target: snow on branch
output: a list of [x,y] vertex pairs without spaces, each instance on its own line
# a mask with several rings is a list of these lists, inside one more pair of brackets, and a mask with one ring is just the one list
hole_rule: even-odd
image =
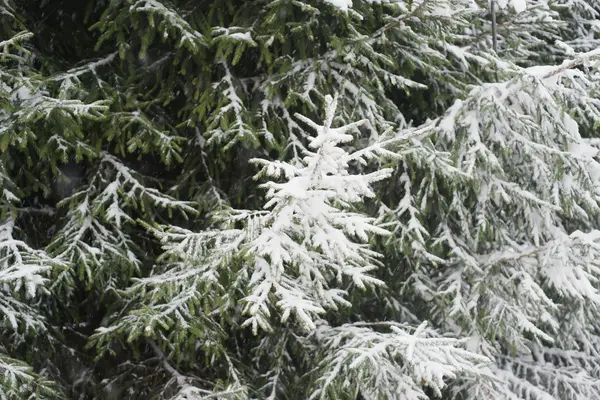
[[55,383],[35,373],[31,367],[24,362],[0,353],[0,372],[2,375],[2,381],[0,385],[0,389],[4,398],[9,399],[50,399],[61,398],[62,394]]
[[[240,94],[244,91],[244,86],[235,78],[226,62],[222,60],[219,65],[224,73],[220,81],[213,83],[211,96],[218,96],[218,102],[217,107],[211,114],[207,121],[208,125],[206,135],[208,137],[206,145],[223,145],[223,150],[228,150],[238,142],[247,143],[258,144],[258,139],[253,128],[249,123],[251,117]],[[204,105],[199,105],[195,112],[203,113],[207,112]]]
[[[127,275],[129,270],[136,270],[142,264],[136,253],[136,246],[123,225],[135,222],[130,214],[132,208],[145,212],[152,212],[156,208],[169,211],[180,210],[184,216],[197,213],[193,203],[178,200],[152,187],[147,187],[140,176],[115,157],[107,153],[102,153],[96,173],[91,175],[88,183],[81,189],[59,203],[61,207],[66,205],[70,208],[64,223],[49,246],[49,251],[77,268],[80,275],[85,277],[88,282],[103,280],[113,281],[115,276],[110,266],[109,260],[124,267],[121,272]],[[63,284],[71,279],[72,270],[66,270],[55,280],[55,285]]]
[[[581,139],[577,123],[565,110],[563,105],[568,104],[574,112],[587,115],[587,108],[598,108],[600,104],[586,101],[588,84],[581,80],[569,86],[547,83],[524,72],[508,82],[481,85],[474,88],[465,100],[457,100],[443,117],[416,129],[423,129],[438,136],[437,145],[441,150],[451,151],[457,166],[480,183],[477,196],[482,213],[487,207],[497,207],[501,204],[518,206],[531,233],[540,236],[549,231],[554,224],[552,215],[565,209],[565,205],[571,196],[581,196],[586,200],[581,203],[587,210],[580,207],[568,208],[569,212],[579,214],[577,218],[585,218],[594,210],[598,210],[598,205],[589,195],[600,173],[600,164],[589,157],[598,151]],[[560,183],[556,183],[557,166],[562,164],[565,177]],[[470,211],[462,210],[463,215],[470,215]],[[454,202],[457,208],[462,207],[460,203]],[[529,165],[525,170],[521,165]]]
[[2,210],[9,205],[14,205],[19,202],[19,198],[17,194],[18,188],[14,184],[8,175],[5,166],[0,158],[0,211],[4,211]]
[[252,37],[252,30],[248,28],[233,26],[228,28],[222,27],[214,27],[212,30],[213,42],[216,46],[216,54],[215,56],[217,59],[228,60],[229,56],[233,54],[231,62],[232,65],[236,65],[240,60],[244,52],[247,47],[257,47],[258,45]]
[[113,169],[115,175],[111,183],[102,190],[95,201],[97,206],[105,206],[107,211],[107,217],[109,220],[114,219],[119,226],[121,217],[128,214],[121,211],[120,200],[122,198],[126,204],[138,206],[144,209],[144,204],[147,200],[153,205],[157,207],[169,210],[177,209],[182,211],[182,213],[196,213],[193,203],[185,201],[181,201],[163,193],[158,189],[146,187],[136,176],[137,175],[134,171],[127,167],[117,158],[105,152],[102,156],[101,163],[108,166]]
[[16,113],[16,117],[26,121],[34,122],[40,119],[49,117],[52,112],[64,112],[76,118],[84,117],[90,119],[97,119],[103,117],[108,109],[108,101],[104,100],[98,100],[88,104],[76,99],[58,99],[42,95],[24,99],[21,105],[22,108]]
[[564,60],[562,64],[558,66],[537,66],[528,68],[524,71],[528,74],[536,76],[544,80],[548,79],[582,65],[588,67],[591,62],[600,61],[600,49],[596,49],[591,51],[583,53],[579,53],[572,59]]
[[[600,293],[597,288],[597,283],[600,279],[600,265],[597,261],[600,256],[600,231],[593,230],[587,233],[576,231],[569,235],[561,232],[555,232],[557,238],[548,242],[544,246],[538,247],[531,246],[513,250],[509,249],[477,257],[481,265],[491,265],[503,263],[510,264],[518,263],[524,266],[540,264],[540,274],[545,277],[546,283],[554,288],[560,297],[595,303],[600,307]],[[521,288],[531,290],[536,290],[535,300],[545,302],[551,306],[556,307],[552,302],[536,284],[521,282]],[[522,280],[525,272],[513,272],[511,279]]]
[[[8,215],[0,224],[0,326],[4,333],[6,341],[11,341],[17,346],[28,342],[29,334],[42,334],[47,331],[45,319],[33,305],[27,301],[34,298],[47,281],[50,271],[54,268],[61,268],[66,265],[60,260],[50,257],[45,251],[33,249],[25,242],[17,238],[17,230],[14,219]],[[0,392],[9,398],[26,398],[36,392],[39,396],[49,396],[39,398],[52,398],[58,396],[57,389],[51,382],[34,373],[30,366],[21,361],[5,356],[3,346],[0,351],[0,371],[2,378],[0,385]]]
[[[143,308],[135,309],[111,327],[98,332],[97,340],[105,345],[113,336],[126,333],[133,339],[143,334],[150,334],[159,329],[170,330],[174,326],[187,332],[195,319],[200,318],[215,329],[211,334],[220,335],[212,313],[227,312],[243,297],[243,312],[249,316],[243,323],[257,333],[258,329],[271,330],[271,313],[277,309],[284,324],[292,317],[308,330],[314,329],[314,317],[328,309],[350,305],[341,286],[363,289],[383,284],[369,273],[379,265],[378,254],[366,245],[371,235],[384,235],[388,232],[378,227],[373,219],[354,211],[355,204],[375,195],[370,185],[388,177],[392,170],[386,169],[360,175],[350,174],[348,163],[357,159],[372,160],[387,152],[378,145],[354,158],[337,145],[352,140],[351,134],[361,123],[338,127],[332,126],[337,101],[328,96],[324,126],[301,117],[302,121],[316,130],[310,150],[306,150],[301,164],[295,165],[281,161],[253,160],[262,168],[256,178],[264,176],[287,181],[280,183],[270,181],[262,185],[267,189],[265,211],[227,210],[213,217],[214,227],[203,232],[194,232],[183,228],[145,225],[147,229],[159,240],[164,252],[152,276],[136,280],[128,292],[131,297],[139,295],[148,300]],[[228,276],[226,285],[222,276]]]
[[192,384],[196,379],[192,376],[184,376],[170,364],[165,354],[153,340],[148,340],[149,345],[162,363],[163,367],[172,377],[165,385],[165,389],[163,393],[167,391],[168,387],[174,383],[178,388],[177,392],[174,396],[166,397],[170,400],[215,399],[240,399],[238,400],[246,399],[248,395],[247,388],[241,385],[238,381],[223,390],[211,390],[203,389]]
[[[84,199],[81,205],[67,216],[66,221],[48,247],[48,251],[55,255],[59,259],[70,264],[86,281],[91,282],[99,280],[105,266],[118,264],[127,265],[134,269],[140,266],[141,262],[133,251],[134,244],[128,234],[122,231],[106,225],[96,216],[90,213],[88,199]],[[54,281],[53,287],[71,282],[73,270],[68,269],[61,272]],[[115,264],[106,264],[111,259]]]
[[463,349],[464,340],[438,337],[434,331],[426,329],[427,323],[423,323],[411,334],[404,325],[392,322],[381,328],[378,324],[358,323],[332,327],[324,323],[320,324],[316,331],[311,335],[325,354],[320,366],[318,381],[310,399],[332,398],[340,388],[345,392],[358,391],[368,398],[425,400],[429,398],[424,391],[425,387],[431,388],[436,396],[440,396],[449,381],[469,375],[480,379],[495,380],[486,365],[491,362],[488,358]]
[[[187,48],[190,52],[197,53],[199,49],[206,46],[206,42],[203,35],[192,27],[177,11],[167,7],[160,0],[136,0],[129,8],[129,12],[134,13],[146,13],[151,28],[157,28],[162,34],[165,39],[171,35],[175,35],[179,41],[179,45]],[[156,26],[155,19],[157,16],[161,21]]]
[[50,78],[53,81],[73,80],[77,79],[82,75],[89,73],[96,74],[98,68],[105,66],[113,62],[119,52],[113,52],[102,58],[95,61],[89,62],[83,65],[69,70],[63,73],[61,73]]
[[6,59],[13,60],[17,61],[22,60],[22,56],[17,55],[10,52],[10,50],[17,50],[26,54],[29,52],[21,46],[21,43],[30,39],[33,35],[32,33],[24,31],[18,33],[9,39],[0,42],[0,57]]
[[[457,334],[467,331],[478,337],[471,348],[498,360],[494,373],[509,383],[501,394],[490,398],[526,397],[533,399],[565,398],[584,399],[597,397],[599,392],[593,381],[598,379],[592,359],[599,355],[595,328],[590,328],[598,317],[599,295],[598,233],[594,228],[600,211],[598,151],[581,136],[600,119],[600,102],[596,99],[597,81],[588,71],[600,53],[594,51],[574,56],[561,65],[514,69],[508,81],[474,86],[464,99],[456,101],[442,117],[406,132],[424,132],[434,138],[436,149],[450,153],[456,166],[471,178],[466,180],[455,180],[448,186],[450,197],[437,202],[443,206],[428,217],[443,221],[431,236],[429,249],[443,243],[444,266],[436,269],[427,264],[412,275],[411,282],[422,298],[432,305],[441,325]],[[416,229],[420,226],[408,213],[427,218],[426,210],[411,207],[413,199],[405,194],[397,208]],[[405,193],[430,191],[434,180],[403,178]],[[418,230],[414,237],[411,252],[418,251],[424,233]],[[471,390],[465,389],[473,399],[478,398]]]
[[285,175],[286,182],[281,183],[270,181],[262,185],[267,189],[265,208],[270,210],[268,215],[264,217],[255,237],[247,244],[247,251],[256,258],[250,282],[250,295],[245,298],[246,306],[244,311],[251,316],[245,323],[256,332],[259,326],[263,329],[269,329],[269,295],[273,290],[284,322],[293,314],[307,330],[314,329],[313,317],[324,312],[325,308],[335,308],[339,305],[349,305],[344,298],[345,291],[329,287],[334,280],[340,281],[345,275],[360,289],[383,283],[367,273],[377,267],[377,254],[361,243],[366,242],[371,234],[384,235],[388,232],[376,226],[373,219],[348,210],[352,204],[375,195],[369,185],[390,176],[391,169],[384,169],[362,175],[352,175],[348,170],[349,154],[337,145],[354,140],[350,133],[365,121],[353,123],[337,128],[332,126],[338,100],[327,96],[326,101],[324,125],[320,125],[301,115],[295,116],[316,131],[316,135],[310,139],[310,147],[316,151],[305,150],[305,156],[300,165],[260,160],[252,160],[262,168],[257,177],[265,176],[275,178]]
[[0,225],[0,283],[7,284],[13,287],[13,290],[17,291],[24,286],[29,297],[34,297],[36,293],[37,288],[46,282],[45,276],[52,268],[65,265],[60,261],[47,255],[44,251],[31,248],[27,243],[14,237],[15,227],[15,222],[11,217],[7,217]]

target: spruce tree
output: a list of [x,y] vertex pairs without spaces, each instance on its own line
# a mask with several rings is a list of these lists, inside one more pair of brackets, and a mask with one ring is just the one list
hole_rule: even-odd
[[600,399],[598,368],[599,172],[595,134],[599,121],[596,1],[530,0],[495,1],[498,50],[494,51],[489,2],[456,0],[377,2],[357,0],[224,0],[119,0],[42,2],[5,0],[0,5],[1,32],[0,221],[0,265],[1,287],[0,394],[3,398],[244,399]]

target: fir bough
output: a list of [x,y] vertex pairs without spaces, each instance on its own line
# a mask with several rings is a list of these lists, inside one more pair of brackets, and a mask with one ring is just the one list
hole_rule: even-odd
[[497,1],[498,53],[493,53],[489,3],[469,0],[435,0],[402,2],[291,0],[262,1],[120,0],[40,2],[0,1],[0,275],[1,283],[0,398],[189,398],[507,399],[598,399],[598,174],[596,129],[599,121],[597,66],[597,4],[592,1]]

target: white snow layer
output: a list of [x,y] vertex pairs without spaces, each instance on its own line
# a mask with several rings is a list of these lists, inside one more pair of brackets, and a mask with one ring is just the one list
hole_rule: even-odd
[[510,4],[518,14],[526,10],[526,0],[497,0],[497,3],[500,8],[505,8],[510,2]]
[[349,9],[352,5],[352,0],[324,0],[327,2],[345,11]]

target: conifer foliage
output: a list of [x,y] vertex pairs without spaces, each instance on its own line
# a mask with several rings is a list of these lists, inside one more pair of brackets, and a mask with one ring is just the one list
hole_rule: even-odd
[[600,5],[591,0],[495,1],[494,29],[489,2],[465,0],[374,1],[352,0],[86,0],[32,1],[1,0],[0,5],[0,321],[0,399],[458,399],[600,400],[600,170],[597,131],[600,122],[598,33]]

